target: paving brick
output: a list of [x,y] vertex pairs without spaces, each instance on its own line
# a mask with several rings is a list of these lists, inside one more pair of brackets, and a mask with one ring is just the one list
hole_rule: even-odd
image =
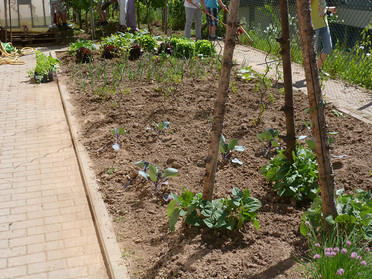
[[44,234],[40,234],[38,235],[34,235],[18,238],[10,239],[9,244],[11,247],[24,246],[28,245],[29,244],[41,243],[44,242],[45,238]]
[[24,276],[28,273],[27,272],[26,266],[19,266],[21,267],[17,267],[0,269],[0,278],[3,279],[13,279],[17,277]]
[[58,279],[73,279],[84,277],[88,275],[88,271],[87,267],[78,267],[74,268],[70,268],[65,270],[59,271],[52,271],[48,273],[49,277],[49,278]]
[[56,241],[52,241],[43,243],[39,243],[30,245],[27,245],[27,253],[36,253],[44,251],[46,251],[46,252],[60,249],[64,249],[64,245],[62,240],[58,240]]
[[[18,247],[12,247],[4,249],[0,249],[0,258],[7,258],[19,256],[26,255],[26,248],[25,246],[22,246]],[[2,278],[1,275],[0,278]]]
[[12,267],[17,266],[34,263],[40,262],[44,262],[46,259],[45,251],[41,253],[27,254],[27,255],[15,257],[8,258],[8,267]]
[[66,260],[62,259],[59,260],[47,261],[40,263],[27,264],[27,269],[29,274],[45,272],[49,272],[48,273],[54,270],[65,269],[67,265],[66,262]]

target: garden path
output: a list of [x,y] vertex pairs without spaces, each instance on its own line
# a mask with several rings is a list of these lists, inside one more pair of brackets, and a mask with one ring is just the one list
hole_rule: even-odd
[[[323,94],[326,101],[334,104],[339,110],[372,125],[372,91],[348,84],[342,81],[329,79],[324,84]],[[242,45],[237,45],[234,52],[234,58],[239,65],[252,66],[252,69],[260,73],[265,73],[266,71],[267,65],[272,68],[268,74],[271,77],[275,79],[277,75],[275,68],[277,57],[268,56],[266,59],[267,54],[254,48]],[[307,92],[304,69],[301,65],[292,62],[292,77],[294,89],[300,90],[306,94]],[[222,41],[216,44],[218,53],[222,49],[224,45]],[[278,69],[282,72],[282,68]]]
[[[35,66],[35,54],[21,57],[28,64],[22,65],[0,65],[0,278],[26,279],[87,278],[103,279],[108,277],[90,208],[79,167],[56,81],[40,85],[32,84],[26,72]],[[123,274],[119,278],[128,278]]]

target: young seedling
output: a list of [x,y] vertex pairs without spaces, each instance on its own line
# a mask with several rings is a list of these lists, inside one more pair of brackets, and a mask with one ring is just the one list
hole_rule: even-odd
[[141,168],[142,169],[137,172],[142,176],[146,178],[148,169],[149,169],[150,163],[146,161],[141,160],[141,161],[136,162],[134,163],[136,166]]
[[236,164],[242,165],[244,163],[237,159],[238,158],[231,159],[231,156],[234,151],[238,151],[242,152],[246,149],[245,148],[244,146],[238,146],[238,141],[237,139],[233,139],[228,143],[226,143],[226,140],[224,136],[222,134],[221,137],[219,148],[220,151],[224,160],[228,160]]
[[154,126],[155,125],[158,135],[159,137],[161,133],[166,130],[169,129],[170,126],[170,122],[169,121],[166,121],[158,123],[154,122]]
[[[159,168],[152,164],[147,165],[145,164],[149,162],[146,162],[141,161],[136,163],[137,166],[142,165],[143,165],[144,169],[148,167],[148,171],[144,171],[140,170],[139,173],[142,176],[147,180],[149,180],[149,179],[153,182],[154,188],[156,193],[160,193],[159,188],[161,185],[165,185],[169,183],[166,180],[170,177],[176,177],[178,174],[178,170],[173,168],[168,168],[164,170],[164,172],[159,171]],[[167,202],[169,195],[164,195],[163,199],[164,198]]]
[[115,151],[119,151],[120,150],[119,139],[120,135],[124,135],[126,134],[126,130],[122,127],[118,127],[120,128],[115,128],[111,130],[112,133],[115,139],[115,143],[112,146],[112,147]]
[[267,157],[271,151],[276,149],[279,148],[279,144],[278,139],[277,141],[279,135],[279,131],[270,128],[265,131],[265,132],[258,134],[257,133],[257,138],[262,142],[264,143],[264,148],[262,151],[263,156]]

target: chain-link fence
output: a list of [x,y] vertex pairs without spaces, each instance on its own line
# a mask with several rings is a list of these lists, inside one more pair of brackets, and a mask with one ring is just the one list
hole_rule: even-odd
[[[327,6],[337,6],[337,14],[331,14],[328,18],[331,34],[333,46],[333,52],[328,57],[324,66],[324,70],[330,73],[331,75],[351,82],[372,89],[372,58],[371,54],[372,50],[371,42],[372,34],[372,0],[328,0]],[[241,22],[245,23],[245,27],[251,36],[254,42],[254,47],[273,54],[277,56],[281,46],[275,41],[280,35],[281,31],[280,14],[280,0],[241,0],[240,5],[239,15]],[[302,64],[302,54],[298,26],[298,20],[295,0],[289,0],[289,13],[291,44],[291,49],[292,60]]]

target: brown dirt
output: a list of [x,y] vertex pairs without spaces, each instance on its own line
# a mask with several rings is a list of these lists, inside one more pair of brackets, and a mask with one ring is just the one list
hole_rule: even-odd
[[[232,82],[235,88],[229,95],[225,117],[224,134],[227,139],[237,138],[247,149],[237,154],[244,166],[219,163],[217,172],[214,197],[225,197],[231,194],[232,187],[249,188],[252,196],[258,198],[263,206],[257,215],[262,231],[257,231],[252,224],[247,224],[238,232],[215,232],[205,229],[190,228],[178,222],[175,233],[168,229],[166,211],[167,205],[148,182],[138,175],[134,162],[144,160],[154,163],[162,169],[173,167],[179,169],[179,177],[169,179],[169,184],[159,190],[181,194],[182,188],[188,188],[195,192],[202,192],[201,180],[203,176],[208,146],[213,110],[218,84],[218,73],[212,66],[207,77],[185,78],[178,87],[177,93],[164,100],[164,93],[159,90],[155,81],[123,81],[122,88],[130,89],[130,95],[111,94],[104,100],[91,91],[89,81],[84,94],[81,84],[71,75],[75,59],[62,53],[62,75],[67,83],[76,109],[75,114],[81,124],[81,139],[91,157],[103,197],[111,215],[119,243],[127,262],[131,278],[301,278],[300,273],[295,267],[296,261],[294,255],[301,255],[306,247],[305,240],[299,233],[300,219],[308,204],[297,206],[280,199],[258,171],[268,161],[260,155],[262,146],[255,135],[271,127],[285,133],[284,113],[279,110],[283,105],[283,97],[275,87],[267,91],[275,96],[275,103],[268,105],[261,122],[256,128],[252,124],[257,115],[260,93],[253,90],[257,80],[246,82],[236,79],[236,74],[232,73]],[[371,127],[347,115],[338,118],[332,111],[335,107],[327,106],[326,115],[330,131],[337,132],[331,151],[331,155],[348,155],[342,159],[334,159],[336,186],[351,191],[355,188],[371,189],[372,181]],[[309,116],[305,111],[308,105],[307,97],[300,92],[295,92],[296,120],[297,136],[308,133],[303,121],[309,121]],[[115,142],[109,129],[123,126],[128,133],[120,139],[121,150],[117,152],[110,146]],[[157,137],[153,122],[170,121],[170,132]],[[93,65],[104,62],[97,55]],[[105,60],[109,67],[118,59]],[[83,72],[87,72],[88,65],[82,65]]]

